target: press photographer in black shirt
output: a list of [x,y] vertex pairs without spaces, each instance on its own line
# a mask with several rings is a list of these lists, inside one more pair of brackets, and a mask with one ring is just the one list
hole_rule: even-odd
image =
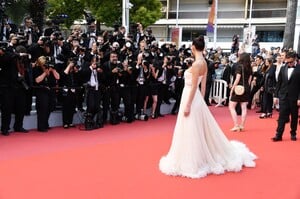
[[63,127],[65,128],[74,127],[73,120],[73,116],[75,112],[76,105],[77,99],[77,94],[76,94],[80,89],[81,91],[80,84],[80,80],[81,78],[79,69],[80,69],[78,65],[77,64],[77,59],[75,58],[69,58],[67,66],[63,72],[60,79],[62,87],[62,109]]
[[113,124],[119,124],[118,111],[120,103],[120,98],[119,87],[120,79],[119,81],[120,75],[122,71],[122,66],[118,59],[118,54],[114,51],[110,52],[110,57],[109,61],[105,62],[103,66],[103,70],[106,81],[105,80],[105,85],[107,90],[107,94],[105,99],[105,103],[103,105],[104,119],[106,116],[107,112],[107,108],[109,108],[109,101],[110,103],[110,108],[111,106],[110,115],[110,123]]
[[29,132],[23,128],[23,123],[25,108],[25,94],[26,86],[24,80],[24,67],[18,63],[18,56],[22,55],[24,54],[19,54],[8,51],[6,52],[5,46],[0,46],[0,82],[1,108],[1,127],[2,135],[8,136],[10,134],[9,132],[11,120],[11,114],[15,112],[15,116],[14,131],[17,132]]
[[120,99],[122,98],[124,106],[124,116],[122,117],[122,121],[129,123],[131,123],[134,119],[134,105],[132,102],[131,82],[130,80],[131,80],[133,73],[132,73],[133,68],[129,65],[128,60],[124,60],[122,63],[122,68],[119,69],[119,89]]
[[50,115],[50,113],[54,110],[55,106],[55,93],[54,86],[55,88],[60,77],[59,73],[55,69],[53,64],[44,56],[39,57],[33,70],[34,87],[36,96],[37,123],[37,130],[41,132],[47,132],[49,128],[49,124],[48,122]]

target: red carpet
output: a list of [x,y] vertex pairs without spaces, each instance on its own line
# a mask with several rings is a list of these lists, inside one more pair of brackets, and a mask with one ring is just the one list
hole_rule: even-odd
[[277,112],[272,118],[264,119],[259,119],[257,114],[253,111],[249,113],[245,132],[235,133],[228,131],[232,126],[232,121],[227,107],[211,108],[212,111],[228,138],[242,141],[259,157],[256,168],[244,168],[242,172],[236,173],[228,173],[219,176],[211,175],[201,179],[192,179],[164,176],[158,169],[158,162],[161,156],[168,152],[176,117],[171,115],[147,122],[137,121],[131,124],[122,124],[115,126],[108,125],[101,129],[92,131],[81,131],[77,129],[69,129],[55,128],[46,133],[40,133],[33,131],[27,134],[14,133],[8,137],[0,136],[0,199],[122,199],[180,199],[184,198],[191,199],[207,198],[212,199],[226,198],[231,199],[300,199],[300,154],[300,139],[293,143],[289,138],[289,124],[287,126],[283,142],[273,143],[270,139],[274,134],[276,126]]

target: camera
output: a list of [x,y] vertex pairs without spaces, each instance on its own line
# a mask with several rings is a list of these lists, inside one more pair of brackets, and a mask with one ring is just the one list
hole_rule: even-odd
[[191,65],[193,63],[193,59],[191,58],[187,58],[186,57],[185,62],[187,65]]
[[145,113],[144,112],[142,108],[141,111],[141,112],[136,114],[135,117],[136,120],[147,121],[148,121],[148,115]]
[[119,73],[123,71],[123,69],[119,67],[116,67]]
[[144,121],[148,121],[148,115],[146,114],[136,114],[135,117],[136,120]]
[[51,68],[55,68],[55,61],[53,57],[49,56],[47,56],[46,59],[45,67],[48,69]]
[[73,63],[75,65],[72,67],[79,69],[81,68],[81,66],[79,62],[79,58],[77,57],[72,57],[69,59],[70,63]]

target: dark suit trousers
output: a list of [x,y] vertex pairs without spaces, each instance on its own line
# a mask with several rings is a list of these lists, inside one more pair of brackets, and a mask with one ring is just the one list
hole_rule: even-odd
[[276,136],[281,137],[284,131],[285,127],[285,123],[289,120],[289,116],[291,116],[291,120],[290,124],[291,132],[290,130],[291,136],[295,136],[296,134],[298,122],[298,112],[297,99],[280,99],[279,102],[279,117],[278,121],[277,132]]

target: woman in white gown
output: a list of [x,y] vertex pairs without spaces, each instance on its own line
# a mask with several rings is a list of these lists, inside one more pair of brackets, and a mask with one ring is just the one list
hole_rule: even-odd
[[[223,133],[207,106],[203,98],[205,91],[206,83],[207,65],[202,53],[205,47],[204,36],[194,39],[191,49],[195,59],[193,65],[184,73],[185,81],[185,86],[183,92],[179,111],[174,131],[172,143],[169,151],[167,155],[162,157],[159,163],[159,169],[164,173],[168,175],[189,177],[192,178],[199,178],[211,173],[216,174],[221,174],[227,171],[232,171],[237,172],[241,170],[243,166],[250,167],[255,167],[255,163],[256,155],[251,152],[243,143],[236,141],[229,141]],[[201,93],[198,89],[201,82]]]

